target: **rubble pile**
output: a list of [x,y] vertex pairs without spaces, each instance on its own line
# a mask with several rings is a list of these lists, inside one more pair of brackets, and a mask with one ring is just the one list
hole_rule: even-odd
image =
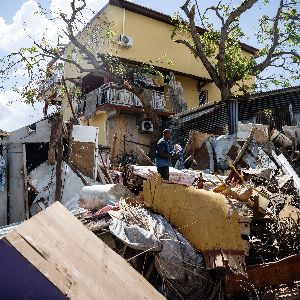
[[[298,175],[300,156],[297,149],[296,134],[285,131],[286,135],[275,130],[270,133],[265,125],[243,126],[236,136],[220,136],[192,131],[184,151],[184,160],[170,169],[169,181],[162,180],[154,166],[133,165],[127,162],[113,169],[103,160],[97,176],[91,167],[86,174],[93,174],[93,178],[82,174],[86,166],[80,157],[74,156],[81,172],[70,162],[62,162],[62,204],[70,210],[81,223],[124,259],[167,299],[177,300],[182,299],[295,299],[294,295],[300,294],[300,179]],[[30,215],[41,215],[43,210],[54,203],[56,185],[55,170],[56,166],[44,162],[32,170],[28,177]],[[179,170],[174,167],[183,164],[184,168]]]
[[[105,228],[106,234],[108,229],[114,250],[126,259],[154,286],[168,299],[206,299],[210,296],[223,295],[230,299],[234,296],[247,298],[258,297],[263,299],[266,294],[283,295],[298,289],[293,283],[299,280],[300,214],[299,190],[297,184],[299,178],[292,166],[291,152],[290,143],[275,143],[268,139],[268,132],[263,128],[256,127],[245,136],[216,136],[192,131],[185,152],[187,169],[181,170],[170,168],[170,182],[162,181],[156,172],[155,167],[128,165],[123,169],[123,182],[135,195],[124,195],[116,206],[105,206],[100,214],[95,212],[93,216],[99,220],[104,217],[107,224]],[[288,273],[261,282],[261,270],[265,266],[265,276],[275,268],[280,271],[289,266],[293,274]],[[281,289],[279,283],[286,284]],[[282,140],[287,140],[282,134]],[[227,279],[224,285],[224,275]],[[292,258],[293,264],[288,263]]]

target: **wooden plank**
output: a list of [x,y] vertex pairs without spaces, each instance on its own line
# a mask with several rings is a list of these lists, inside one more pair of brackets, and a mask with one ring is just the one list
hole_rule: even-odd
[[[71,286],[71,283],[65,275],[56,269],[56,267],[52,265],[44,258],[42,253],[38,253],[31,245],[30,242],[26,241],[17,231],[13,231],[3,239],[6,241],[12,246],[20,253],[40,271],[45,276],[64,294],[68,292]],[[31,262],[34,261],[34,263]]]
[[49,145],[48,158],[48,164],[53,165],[55,164],[56,158],[56,154],[57,140],[58,130],[60,119],[58,116],[55,116],[52,121],[51,128],[51,132]]
[[[47,273],[47,278],[57,286],[64,294],[68,288],[67,297],[73,299],[165,299],[153,287],[122,258],[118,254],[114,252],[90,231],[64,207],[56,201],[53,205],[19,226],[14,233],[7,236],[7,240],[34,266],[43,273]],[[63,283],[59,285],[60,278],[64,278]],[[52,271],[54,267],[59,273]],[[67,282],[72,282],[70,287]],[[26,246],[23,241],[27,242]]]
[[27,178],[27,177],[26,158],[26,146],[27,145],[23,144],[23,173],[24,191],[24,199],[25,215],[26,219],[29,219],[29,208],[28,195]]
[[227,295],[231,295],[235,292],[240,292],[254,288],[259,288],[271,286],[275,286],[281,284],[289,284],[300,280],[300,255],[294,255],[276,262],[274,262],[262,265],[257,265],[249,267],[247,269],[248,278],[244,277],[240,275],[231,274],[226,276]]

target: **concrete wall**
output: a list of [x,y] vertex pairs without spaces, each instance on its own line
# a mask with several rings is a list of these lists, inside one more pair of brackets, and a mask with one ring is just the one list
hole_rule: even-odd
[[9,202],[8,200],[9,206],[9,223],[13,223],[22,221],[26,219],[25,204],[25,199],[24,176],[23,145],[20,143],[15,143],[9,146],[8,153],[8,173],[9,195]]
[[[115,133],[117,137],[116,145],[115,149],[116,149],[115,155],[117,156],[124,152],[124,135],[126,138],[126,140],[137,142],[137,143],[149,145],[151,138],[151,133],[140,133],[138,124],[140,120],[140,118],[144,115],[138,116],[135,114],[112,114],[108,117],[107,126],[107,130],[108,132],[107,137],[109,146],[112,146],[113,137]],[[138,154],[137,145],[127,142],[126,141],[125,148],[126,152],[129,153],[132,151]],[[148,152],[149,148],[142,146],[138,146],[146,152]]]
[[[9,137],[3,139],[3,143],[5,151],[5,156],[7,163],[7,191],[0,194],[0,224],[3,224],[19,222],[25,220],[28,215],[28,207],[26,207],[27,199],[27,193],[25,193],[25,178],[27,178],[26,165],[26,155],[25,144],[34,143],[45,143],[50,141],[51,127],[51,121],[47,119],[48,120],[43,120],[36,123],[36,130],[32,131],[29,127],[24,127],[12,132]],[[9,216],[7,220],[7,209],[9,212]]]

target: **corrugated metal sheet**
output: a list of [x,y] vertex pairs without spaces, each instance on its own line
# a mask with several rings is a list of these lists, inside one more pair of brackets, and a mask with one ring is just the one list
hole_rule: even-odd
[[[243,122],[256,119],[256,123],[268,124],[262,112],[267,109],[272,110],[272,117],[276,128],[280,130],[285,125],[291,125],[291,115],[288,107],[292,107],[293,113],[300,113],[300,87],[295,87],[293,88],[285,89],[262,93],[260,93],[250,96],[237,98],[238,104],[238,108],[235,101],[229,104],[229,109],[233,117],[230,123],[234,130],[237,122],[235,118],[238,113],[238,120]],[[190,129],[208,133],[220,134],[228,132],[227,128],[228,124],[228,108],[225,102],[217,102],[215,103],[209,103],[198,108],[175,116],[178,120],[179,126],[179,131],[182,141],[186,141],[188,138]]]
[[227,104],[228,120],[229,120],[228,124],[228,128],[229,134],[233,134],[237,133],[238,129],[238,100],[236,99],[234,99],[227,102]]
[[181,118],[179,118],[179,134],[181,137],[181,142],[183,145],[187,141],[190,131],[193,130],[209,133],[221,134],[225,134],[227,131],[227,125],[228,121],[227,108],[225,102],[220,102],[210,107],[204,108],[202,111],[194,112],[188,116],[184,116]]
[[274,93],[270,94],[258,94],[252,97],[250,96],[246,98],[241,98],[239,101],[239,120],[247,120],[253,117],[256,112],[262,111],[266,109],[287,108],[291,103],[294,113],[300,113],[300,88],[298,89],[287,90],[286,92],[280,91],[275,91]]

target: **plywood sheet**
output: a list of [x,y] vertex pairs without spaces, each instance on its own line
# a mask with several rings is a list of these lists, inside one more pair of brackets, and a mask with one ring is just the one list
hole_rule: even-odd
[[69,161],[72,166],[85,175],[89,177],[94,178],[95,158],[95,143],[77,142],[74,141],[70,143],[70,148]]
[[91,232],[86,228],[65,208],[57,202],[53,205],[19,226],[15,231],[7,235],[5,239],[12,245],[34,266],[39,270],[58,288],[71,299],[164,299],[153,287],[122,258],[114,252]]

